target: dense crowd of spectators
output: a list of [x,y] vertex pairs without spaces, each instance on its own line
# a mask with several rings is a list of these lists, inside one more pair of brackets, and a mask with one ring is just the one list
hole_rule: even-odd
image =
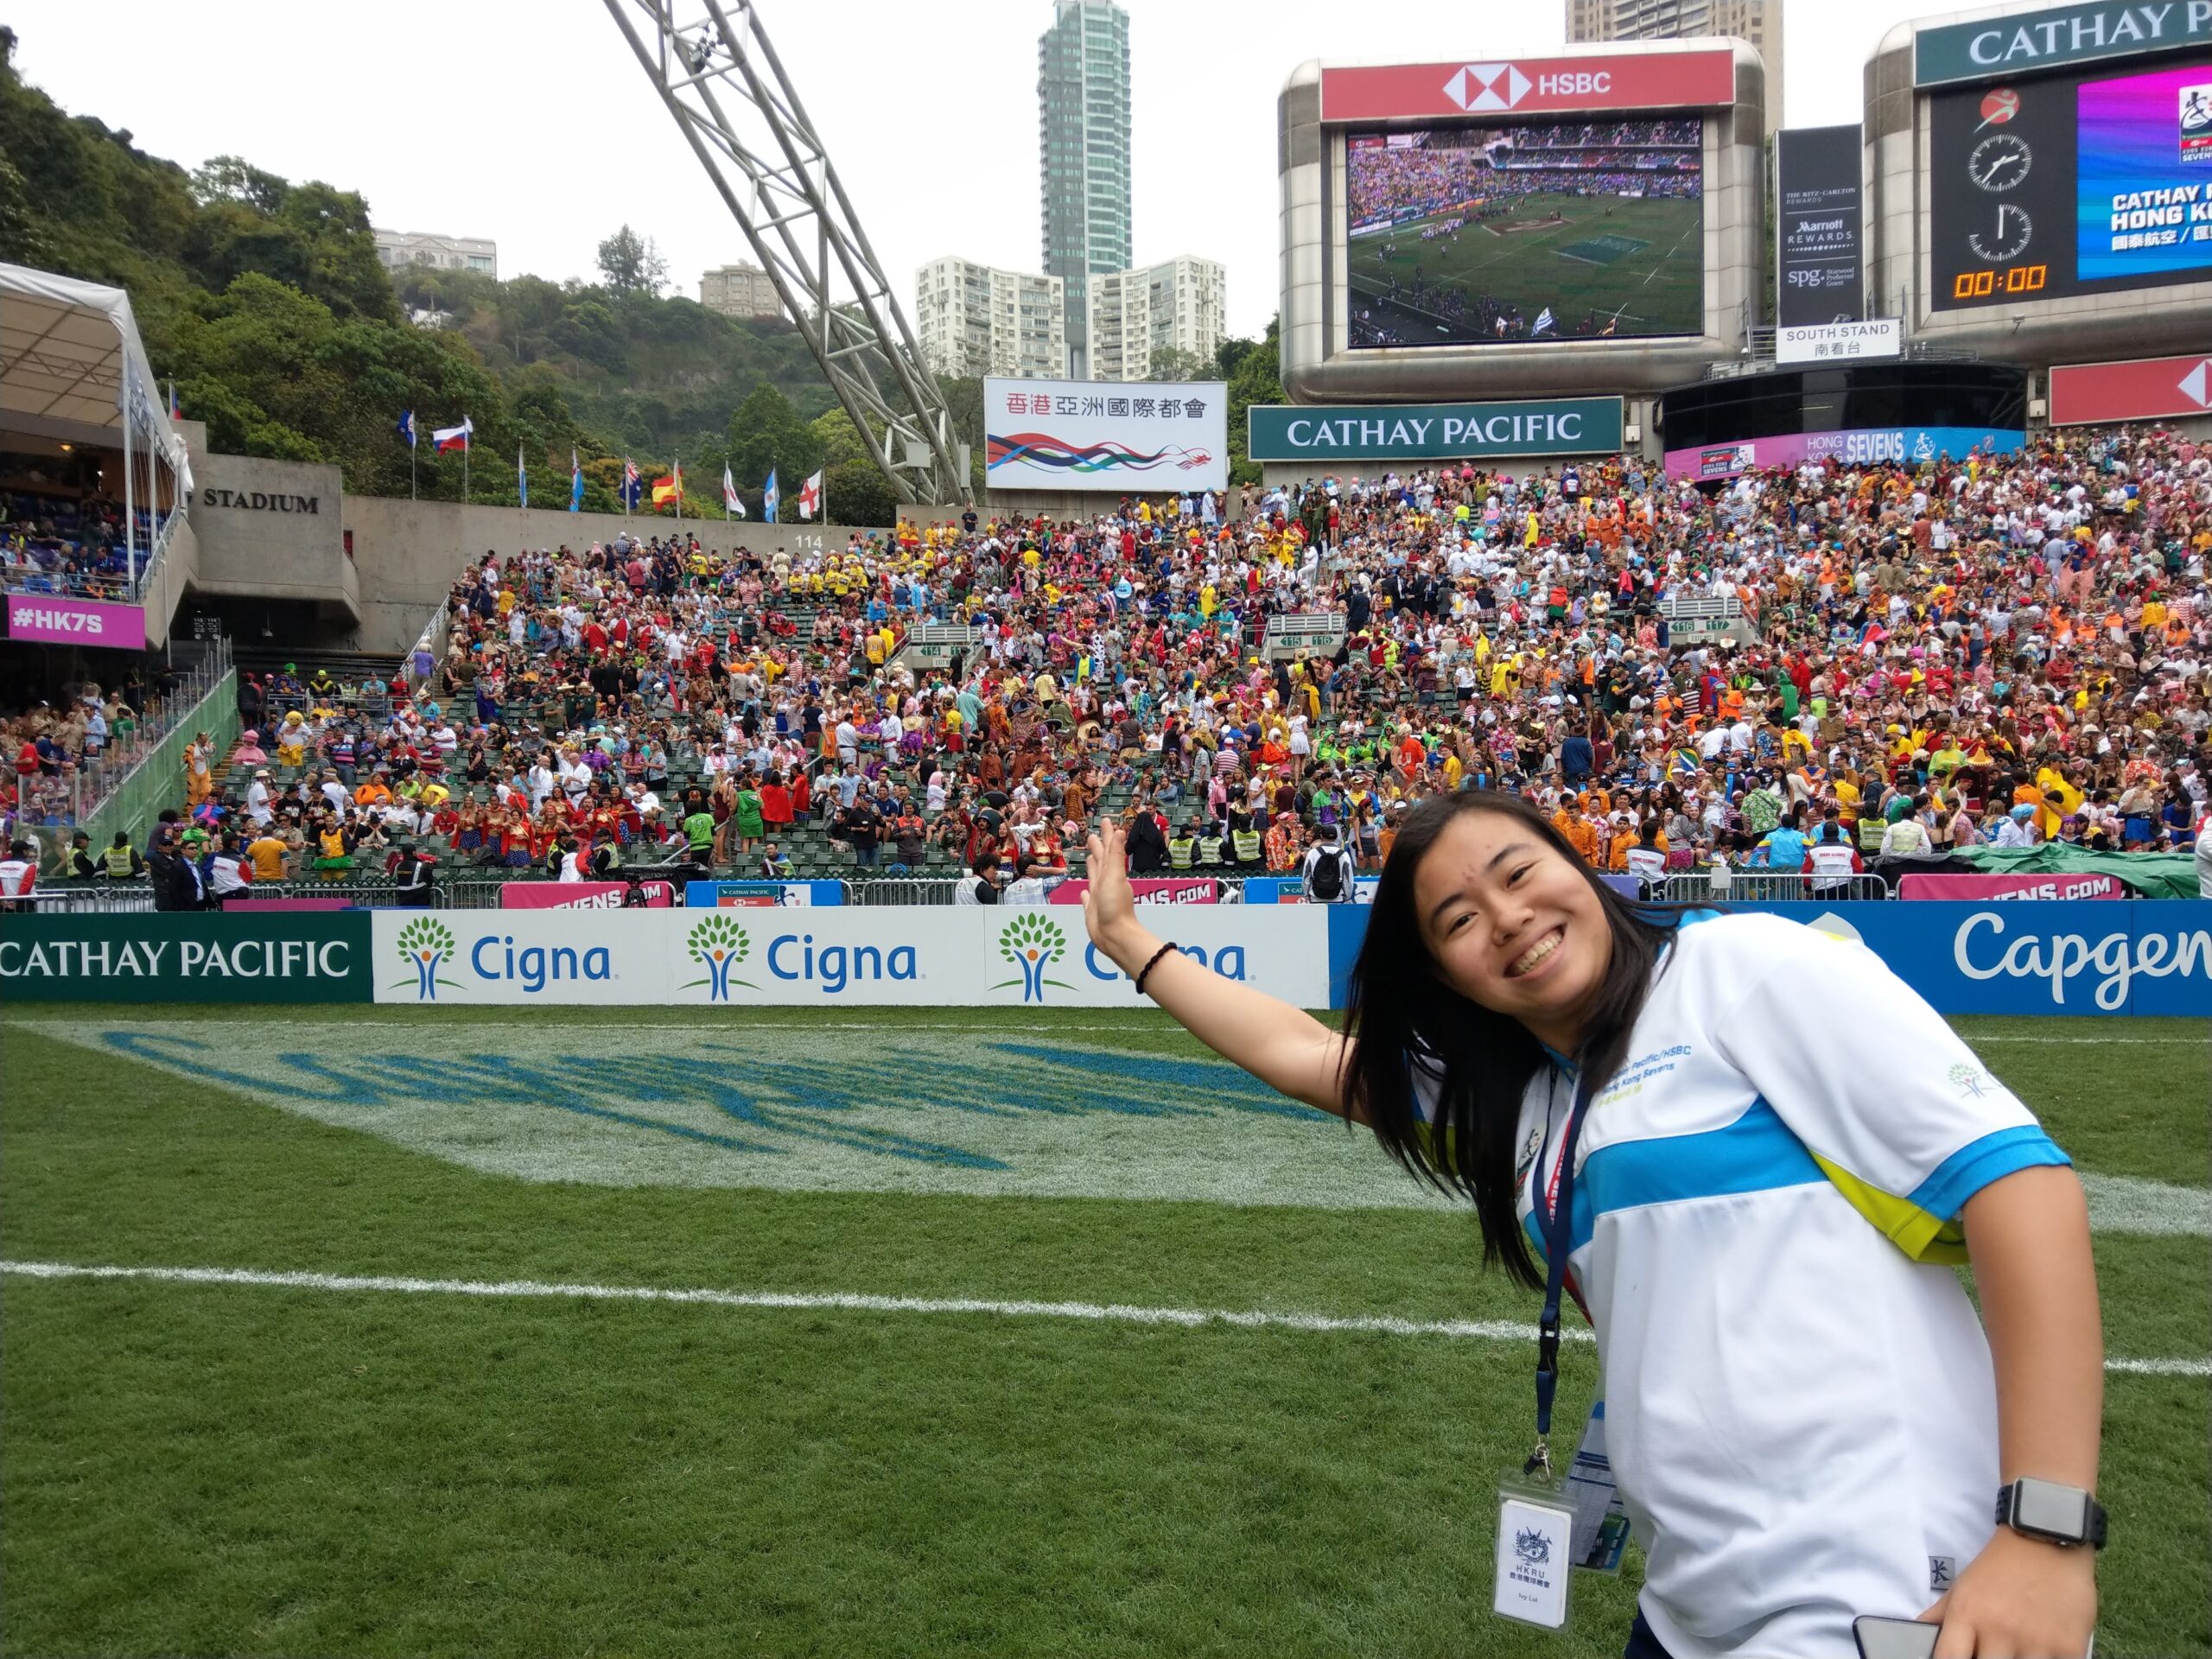
[[[127,600],[130,578],[123,505],[93,488],[67,492],[49,487],[33,490],[0,487],[0,591],[61,594],[90,599]],[[151,517],[142,509],[137,515],[142,548],[151,540]]]
[[[1596,865],[1643,874],[1723,863],[1799,870],[1821,845],[1892,854],[2059,840],[2120,850],[2188,848],[2204,823],[2212,663],[2212,448],[2159,433],[2044,437],[2019,456],[1947,456],[1920,467],[1815,466],[1751,474],[1713,493],[1619,457],[1523,476],[1459,467],[1177,501],[1128,500],[1084,521],[991,520],[860,534],[815,561],[707,548],[694,531],[485,558],[454,587],[448,651],[429,691],[372,719],[333,696],[270,691],[230,772],[249,783],[232,831],[287,842],[296,868],[334,868],[428,832],[457,859],[587,874],[607,857],[772,871],[769,844],[816,824],[861,869],[992,861],[1010,875],[1065,869],[1101,798],[1127,797],[1140,870],[1293,871],[1325,833],[1371,871],[1412,801],[1474,782],[1535,797]],[[1271,661],[1261,648],[1270,617],[1290,612],[1340,616],[1346,642],[1336,653]],[[1661,604],[1682,596],[1733,601],[1749,643],[1675,641]],[[892,665],[905,630],[928,620],[973,624],[975,645],[944,670]],[[263,762],[302,769],[289,788],[271,788]],[[207,811],[203,771],[188,807]]]
[[1347,202],[1350,222],[1356,227],[1416,219],[1483,203],[1491,210],[1478,219],[1510,211],[1519,197],[1536,194],[1698,197],[1701,189],[1701,149],[1680,136],[1681,122],[1627,122],[1605,129],[1589,125],[1478,130],[1422,135],[1419,143],[1355,143],[1347,149]]

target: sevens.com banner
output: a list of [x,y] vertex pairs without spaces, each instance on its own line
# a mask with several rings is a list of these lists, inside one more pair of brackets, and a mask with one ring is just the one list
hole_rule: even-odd
[[[1134,983],[1090,946],[1078,919],[1049,908],[848,908],[378,913],[373,918],[374,999],[384,1003],[687,1005],[708,1007],[823,1003],[922,1006],[1135,1007]],[[1327,918],[1319,907],[1254,911],[1231,906],[1177,911],[1173,934],[1185,955],[1221,976],[1307,1007],[1326,1007],[1329,990]]]

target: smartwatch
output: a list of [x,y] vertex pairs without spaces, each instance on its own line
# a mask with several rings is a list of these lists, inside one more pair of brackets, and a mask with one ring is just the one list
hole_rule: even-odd
[[2107,1541],[2107,1513],[2090,1493],[2079,1489],[2033,1478],[2020,1478],[1999,1491],[1994,1517],[1999,1525],[2008,1525],[2024,1535],[2065,1548],[2088,1547],[2101,1551]]

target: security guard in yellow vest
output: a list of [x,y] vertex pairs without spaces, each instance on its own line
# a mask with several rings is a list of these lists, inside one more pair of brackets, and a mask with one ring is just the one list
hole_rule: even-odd
[[1171,835],[1166,842],[1172,869],[1179,872],[1187,872],[1192,868],[1197,843],[1186,827],[1178,835]]

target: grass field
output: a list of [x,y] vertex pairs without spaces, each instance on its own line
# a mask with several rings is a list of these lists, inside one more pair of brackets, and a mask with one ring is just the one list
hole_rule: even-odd
[[1436,343],[1475,336],[1466,330],[1438,332],[1438,319],[1378,299],[1392,281],[1408,289],[1416,280],[1457,288],[1467,295],[1469,317],[1481,296],[1518,308],[1530,327],[1547,306],[1555,313],[1560,334],[1572,336],[1587,313],[1619,316],[1618,334],[1692,334],[1702,332],[1702,202],[1669,198],[1632,199],[1540,194],[1523,197],[1505,219],[1469,224],[1450,236],[1424,242],[1420,232],[1435,220],[1425,220],[1363,236],[1351,243],[1348,271],[1352,308],[1392,314],[1391,327],[1412,333],[1408,343]]
[[[778,1010],[715,1020],[660,1010],[15,1008],[0,1023],[0,1313],[4,1315],[0,1625],[8,1653],[1499,1655],[1534,1649],[1487,1614],[1493,1478],[1525,1450],[1534,1299],[1478,1273],[1471,1220],[1418,1195],[1363,1136],[1248,1085],[1154,1014]],[[2209,1654],[2212,1083],[2202,1022],[1961,1020],[1985,1062],[2035,1106],[2090,1180],[2109,1354],[2101,1656]],[[1578,1580],[1576,1623],[1547,1653],[1618,1654],[1637,1579]],[[1570,1344],[1560,1414],[1574,1421],[1594,1383],[1594,1350]]]

